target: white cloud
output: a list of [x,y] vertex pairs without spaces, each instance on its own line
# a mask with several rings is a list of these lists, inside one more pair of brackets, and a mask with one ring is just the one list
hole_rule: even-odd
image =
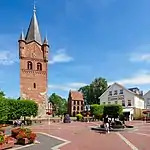
[[17,61],[16,57],[15,56],[15,55],[8,51],[0,51],[0,64],[3,65],[11,65]]
[[136,53],[138,54],[135,53],[131,55],[130,60],[132,62],[150,62],[150,53]]
[[116,82],[122,85],[132,85],[133,86],[146,85],[150,84],[150,71],[144,70],[138,72],[132,76],[128,78],[122,79],[117,81],[111,82],[109,82],[109,85],[115,82]]
[[74,60],[72,57],[67,54],[65,49],[61,49],[59,50],[54,54],[49,62],[49,64],[60,63],[65,62],[69,62]]
[[50,84],[49,87],[51,89],[56,90],[67,91],[68,92],[70,90],[77,90],[81,87],[86,85],[88,84],[77,82],[72,82],[74,83],[70,83],[58,85],[59,84],[55,85]]

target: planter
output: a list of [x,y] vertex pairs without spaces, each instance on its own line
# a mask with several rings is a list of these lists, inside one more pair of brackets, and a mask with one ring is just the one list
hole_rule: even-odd
[[16,138],[16,137],[19,133],[21,129],[19,128],[15,128],[11,130],[11,136],[15,138]]
[[14,141],[9,141],[8,143],[0,144],[0,150],[2,150],[14,147]]
[[17,142],[15,143],[18,144],[23,145],[30,144],[34,142],[36,137],[36,134],[33,132],[28,128],[14,128],[16,129],[12,129],[11,136],[15,138]]
[[26,138],[21,138],[23,139],[19,139],[17,140],[17,144],[24,145],[32,143]]

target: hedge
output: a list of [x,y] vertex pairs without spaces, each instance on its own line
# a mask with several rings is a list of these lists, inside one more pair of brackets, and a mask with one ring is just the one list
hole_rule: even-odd
[[120,115],[122,114],[122,110],[123,110],[122,106],[117,104],[113,104],[103,105],[102,105],[95,104],[91,105],[91,112],[93,116],[94,114],[95,118],[101,117],[107,115],[112,118],[116,118]]
[[0,98],[0,123],[1,123],[5,122],[9,120],[20,119],[20,117],[29,117],[34,116],[34,117],[36,116],[38,111],[38,107],[37,103],[33,102],[35,101],[27,100],[20,100],[12,99]]

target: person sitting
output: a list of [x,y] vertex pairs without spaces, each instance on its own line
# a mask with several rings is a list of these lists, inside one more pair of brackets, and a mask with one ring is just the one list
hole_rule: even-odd
[[14,121],[14,125],[15,127],[20,126],[22,125],[22,121],[18,119]]

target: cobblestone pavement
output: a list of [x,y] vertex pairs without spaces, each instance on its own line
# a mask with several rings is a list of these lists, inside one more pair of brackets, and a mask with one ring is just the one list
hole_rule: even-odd
[[71,141],[72,142],[68,144],[61,147],[60,150],[100,150],[98,149],[107,150],[114,150],[112,149],[118,150],[122,149],[123,150],[149,150],[150,128],[150,124],[142,122],[143,121],[134,121],[126,124],[131,124],[135,126],[136,128],[137,129],[129,132],[125,132],[105,134],[90,130],[90,126],[98,125],[99,123],[94,122],[92,123],[77,122],[73,122],[70,124],[66,124],[60,123],[48,125],[48,124],[43,125],[39,126],[33,127],[33,130],[37,132],[42,132],[56,136],[60,137],[69,141]]
[[[54,123],[50,125],[46,124],[31,127],[34,132],[37,132],[38,136],[38,141],[40,141],[40,144],[21,149],[24,150],[76,150],[114,150],[112,149],[118,150],[122,149],[123,150],[150,150],[149,146],[150,132],[150,124],[140,121],[134,121],[126,124],[131,124],[135,126],[136,128],[135,130],[127,132],[118,132],[116,133],[114,132],[107,134],[102,133],[91,130],[90,129],[91,126],[96,126],[100,123],[96,122],[91,123],[77,122],[73,122],[69,124],[59,123]],[[56,145],[62,146],[58,149],[56,148],[59,148]],[[39,133],[45,133],[46,135],[42,134]],[[48,135],[51,135],[51,137],[49,136]]]

